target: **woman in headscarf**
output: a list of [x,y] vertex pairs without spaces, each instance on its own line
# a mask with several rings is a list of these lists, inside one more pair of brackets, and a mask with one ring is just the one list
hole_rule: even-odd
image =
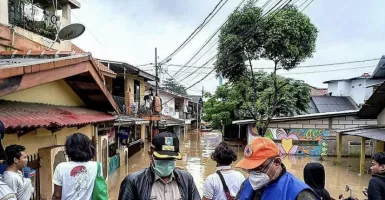
[[329,193],[325,188],[325,171],[323,165],[319,163],[309,163],[305,166],[304,171],[304,177],[305,183],[313,189],[318,195],[323,200],[330,200],[333,198],[331,198]]

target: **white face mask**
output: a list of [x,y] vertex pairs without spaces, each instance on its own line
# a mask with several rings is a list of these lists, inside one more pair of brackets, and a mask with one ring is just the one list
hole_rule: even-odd
[[[249,174],[249,180],[251,185],[253,189],[253,190],[257,190],[268,184],[272,179],[270,179],[270,178],[267,174],[271,168],[274,161],[270,163],[268,167],[269,167],[266,173],[261,171],[265,171],[263,169],[260,171],[250,171]],[[278,171],[277,170],[273,177],[273,179],[276,175]]]

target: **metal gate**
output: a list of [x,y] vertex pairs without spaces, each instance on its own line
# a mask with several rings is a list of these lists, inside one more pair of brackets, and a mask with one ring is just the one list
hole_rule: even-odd
[[31,200],[40,200],[40,176],[39,171],[41,166],[40,163],[40,158],[38,154],[28,155],[28,161],[29,161],[27,166],[33,170],[30,174],[31,176],[31,181],[34,188],[35,189],[33,194],[31,198]]

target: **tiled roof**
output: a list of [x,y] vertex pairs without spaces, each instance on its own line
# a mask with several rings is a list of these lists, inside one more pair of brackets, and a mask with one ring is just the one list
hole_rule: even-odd
[[321,88],[311,87],[310,96],[322,96],[327,95],[328,91],[328,89],[326,88]]
[[[104,65],[97,60],[93,58],[92,58],[93,60],[96,64],[100,70],[106,73],[112,74],[112,75],[116,76],[116,73],[109,69]],[[71,44],[71,50],[77,53],[86,53],[86,52],[74,44]]]
[[115,117],[109,114],[80,107],[69,107],[40,104],[29,103],[15,102],[0,100],[0,121],[3,122],[6,129],[19,129],[42,128],[47,128],[80,126],[90,124],[103,122],[108,121],[114,121]]

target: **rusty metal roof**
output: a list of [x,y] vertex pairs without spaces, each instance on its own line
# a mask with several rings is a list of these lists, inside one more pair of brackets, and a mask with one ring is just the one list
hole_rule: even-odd
[[375,91],[369,98],[361,108],[358,113],[358,117],[360,118],[367,119],[376,119],[378,115],[385,107],[385,82],[383,82]]
[[25,129],[48,128],[69,127],[78,126],[115,120],[115,116],[106,113],[88,109],[83,107],[70,107],[49,105],[43,104],[29,103],[15,102],[0,100],[0,119],[4,124],[6,130]]

